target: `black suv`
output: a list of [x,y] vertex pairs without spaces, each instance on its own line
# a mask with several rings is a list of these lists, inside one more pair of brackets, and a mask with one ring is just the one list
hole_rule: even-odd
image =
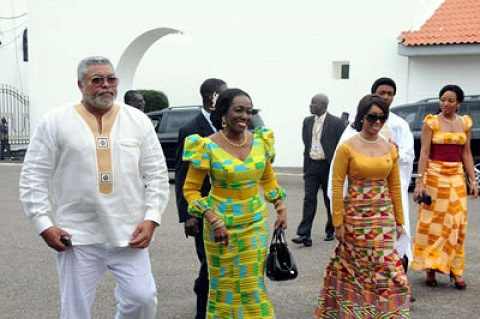
[[[201,112],[202,106],[180,106],[178,107],[171,107],[157,111],[150,112],[146,114],[151,120],[156,132],[164,153],[169,171],[174,171],[175,165],[175,156],[178,145],[178,134],[181,127],[189,122],[197,115]],[[249,126],[249,130],[253,131],[255,127],[262,126],[264,125],[263,121],[258,113],[261,110],[255,109]]]
[[[407,121],[413,134],[414,140],[415,158],[414,162],[413,179],[417,177],[417,167],[421,146],[421,131],[423,124],[423,120],[426,115],[439,113],[439,98],[427,98],[417,102],[393,107],[390,110],[397,115]],[[473,126],[471,132],[471,147],[475,169],[477,182],[479,182],[480,176],[480,95],[474,95],[470,96],[465,96],[464,100],[458,108],[457,111],[459,115],[469,114],[473,121]]]

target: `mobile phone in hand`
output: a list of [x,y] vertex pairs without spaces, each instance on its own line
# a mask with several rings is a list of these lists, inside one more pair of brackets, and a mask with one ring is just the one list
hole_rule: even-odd
[[60,235],[60,240],[64,245],[68,247],[72,246],[71,238],[64,235],[62,235],[61,237]]
[[428,206],[430,206],[432,204],[432,200],[431,195],[430,195],[424,191],[423,191],[420,197],[417,199],[417,203],[419,204],[424,203]]

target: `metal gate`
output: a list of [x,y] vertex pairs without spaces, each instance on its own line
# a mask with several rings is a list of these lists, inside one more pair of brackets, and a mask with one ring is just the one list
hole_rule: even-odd
[[29,109],[29,98],[17,89],[6,84],[0,84],[0,118],[4,117],[7,120],[9,128],[9,141],[12,151],[17,151],[26,150],[29,144],[30,132]]

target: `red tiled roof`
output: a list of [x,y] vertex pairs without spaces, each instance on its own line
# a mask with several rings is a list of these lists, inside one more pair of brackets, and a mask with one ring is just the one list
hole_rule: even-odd
[[427,20],[420,30],[416,31],[404,31],[398,38],[404,46],[411,46],[457,44],[467,44],[480,43],[480,0],[445,0],[443,4],[437,9],[430,19]]

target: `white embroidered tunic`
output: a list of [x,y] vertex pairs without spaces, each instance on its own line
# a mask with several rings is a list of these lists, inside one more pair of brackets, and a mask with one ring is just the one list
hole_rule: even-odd
[[[45,115],[31,141],[24,162],[20,178],[20,199],[25,213],[31,220],[36,230],[39,234],[54,224],[70,233],[74,245],[85,245],[108,242],[116,246],[127,246],[133,232],[141,221],[150,220],[160,224],[162,214],[167,204],[169,191],[168,173],[164,156],[156,134],[148,117],[137,109],[116,103],[102,118],[102,131],[100,132],[94,115],[88,112],[82,104],[59,107]],[[55,217],[53,223],[50,215]]]

